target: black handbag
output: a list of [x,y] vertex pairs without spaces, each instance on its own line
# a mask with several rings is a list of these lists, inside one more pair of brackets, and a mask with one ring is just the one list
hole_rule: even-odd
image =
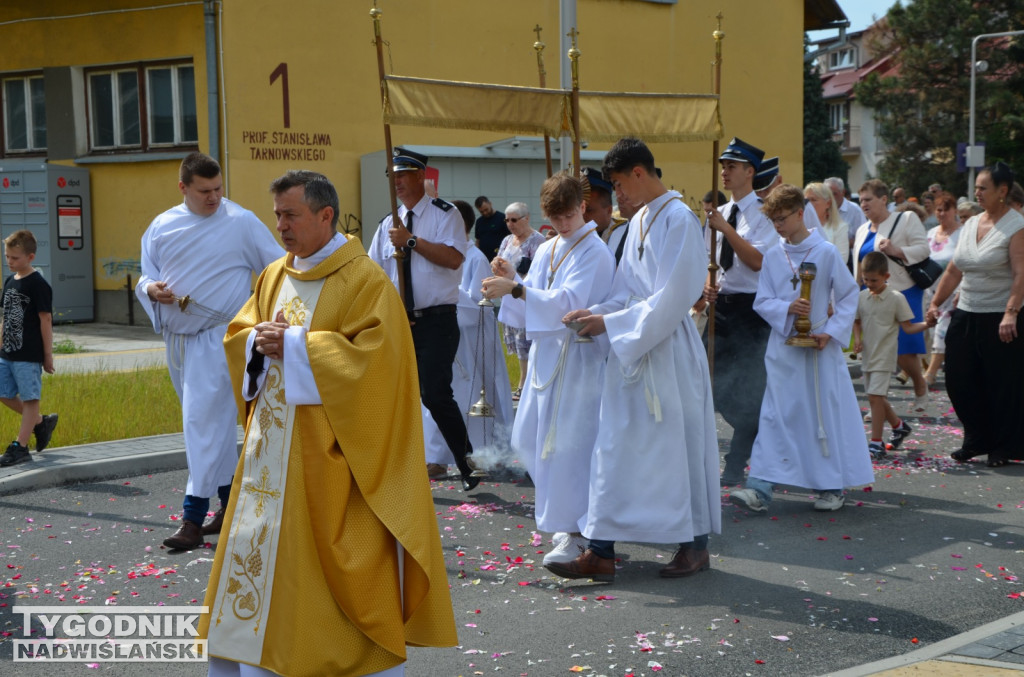
[[[907,264],[897,258],[889,256],[890,259],[905,269],[910,276],[916,286],[922,289],[928,289],[940,278],[944,270],[942,266],[928,257],[921,261],[911,264]],[[889,236],[890,240],[903,214],[899,213],[892,229],[890,231]]]

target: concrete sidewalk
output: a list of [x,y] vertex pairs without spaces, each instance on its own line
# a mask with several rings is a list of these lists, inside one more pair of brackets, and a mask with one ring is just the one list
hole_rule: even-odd
[[[60,448],[51,448],[42,453],[33,452],[31,461],[0,470],[0,496],[74,483],[140,475],[186,468],[183,437],[180,433]],[[924,675],[981,677],[1024,674],[1024,611],[906,654],[832,673],[832,677],[858,677],[868,675],[899,677]],[[64,356],[58,363],[59,370],[106,370],[111,363],[104,360],[144,360],[146,366],[164,364],[163,341],[147,327],[119,327],[111,325],[69,325],[55,328],[55,338],[69,338],[85,352]],[[859,372],[859,365],[851,363],[851,372]],[[241,445],[243,430],[239,426],[238,439]]]

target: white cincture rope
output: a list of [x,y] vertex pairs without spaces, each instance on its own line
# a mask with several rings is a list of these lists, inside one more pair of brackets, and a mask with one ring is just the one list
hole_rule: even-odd
[[170,365],[174,370],[179,371],[183,368],[185,356],[185,351],[187,340],[187,335],[182,334],[168,333],[168,343],[167,352]]
[[574,332],[566,328],[566,337],[563,342],[554,370],[549,380],[543,384],[538,383],[537,376],[537,368],[535,364],[530,386],[539,391],[548,390],[557,380],[558,384],[548,431],[545,437],[542,453],[542,460],[546,460],[549,455],[554,452],[557,416],[564,382],[562,377],[567,357],[569,345],[575,336]]
[[[650,364],[650,353],[646,353],[638,362],[636,368],[630,371],[624,365],[620,365],[620,372],[626,385],[632,385],[643,379],[645,399],[649,411],[654,417],[656,423],[662,422],[662,410],[654,379],[653,370]],[[636,296],[631,296],[627,304],[629,308],[630,302],[644,300]]]
[[[817,433],[823,457],[829,458],[830,454],[828,447],[828,441],[827,434],[823,425],[823,417],[820,393],[819,370],[819,349],[813,348],[813,358],[815,389],[815,398],[818,427]],[[818,329],[825,324],[828,318],[827,316],[812,326],[811,331]]]

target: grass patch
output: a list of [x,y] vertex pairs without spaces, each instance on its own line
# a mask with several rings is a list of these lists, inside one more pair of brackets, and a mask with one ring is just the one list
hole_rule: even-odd
[[[41,407],[43,413],[58,413],[60,419],[49,446],[59,447],[178,432],[182,431],[181,407],[165,367],[156,367],[129,371],[43,375]],[[0,422],[10,438],[16,437],[20,419],[14,412],[3,406]]]
[[74,342],[73,340],[65,338],[53,342],[53,354],[73,354],[82,352],[82,347]]

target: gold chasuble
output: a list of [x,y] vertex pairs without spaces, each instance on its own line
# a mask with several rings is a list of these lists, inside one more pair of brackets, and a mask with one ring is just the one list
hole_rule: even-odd
[[[246,442],[237,469],[204,603],[211,611],[200,619],[200,636],[208,638],[209,655],[262,667],[284,676],[359,676],[385,670],[406,661],[406,646],[455,646],[457,638],[434,507],[425,472],[418,382],[414,350],[404,307],[390,279],[367,256],[360,242],[352,238],[320,264],[303,273],[291,267],[292,255],[271,264],[259,278],[253,295],[230,325],[224,342],[239,408],[246,413]],[[242,397],[246,342],[254,324],[272,320],[280,308],[292,325],[305,325],[307,352],[322,405],[286,406],[284,395],[284,367],[279,360],[267,360],[266,379],[257,398],[247,403]]]

